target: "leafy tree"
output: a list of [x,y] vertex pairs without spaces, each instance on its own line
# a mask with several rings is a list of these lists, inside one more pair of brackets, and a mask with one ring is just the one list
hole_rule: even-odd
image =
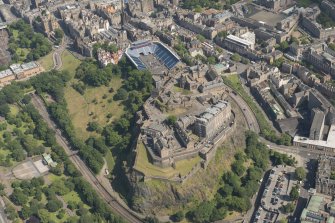
[[207,62],[210,64],[216,64],[216,62],[217,62],[215,57],[211,56],[207,58]]
[[86,212],[86,213],[80,216],[79,223],[86,223],[97,222],[93,215],[88,212]]
[[22,98],[22,102],[25,104],[29,104],[31,100],[31,96],[28,94],[24,95],[24,97]]
[[329,48],[335,51],[335,43],[329,43],[328,46]]
[[285,51],[289,48],[289,43],[286,41],[284,41],[280,43],[279,46],[280,50]]
[[69,188],[66,186],[64,180],[59,180],[54,182],[50,185],[50,189],[51,189],[58,195],[62,196],[70,192]]
[[[35,33],[30,25],[21,20],[18,21],[10,25],[9,29],[11,38],[10,42],[10,50],[13,55],[13,59],[17,61],[19,57],[15,52],[15,51],[18,47],[22,48],[26,48],[30,50],[27,56],[26,61],[36,60],[41,57],[49,53],[52,49],[52,47],[50,43],[47,39],[46,37],[39,33]],[[17,30],[18,31],[18,35],[17,39],[13,38],[14,33],[13,30]]]
[[219,208],[214,208],[212,213],[210,217],[210,221],[213,222],[224,219],[227,215],[227,210],[223,207]]
[[12,205],[6,205],[5,212],[6,214],[8,219],[11,220],[15,220],[18,216],[18,214],[15,209]]
[[17,205],[21,205],[21,206],[27,203],[28,199],[28,196],[20,190],[18,189],[14,189],[13,193],[10,196],[11,201],[15,204]]
[[57,28],[58,29],[55,29],[54,33],[55,31],[55,38],[60,39],[62,39],[64,35],[63,31],[61,29]]
[[221,2],[218,2],[214,0],[186,0],[182,2],[182,7],[188,9],[194,9],[195,12],[201,12],[202,10],[202,8],[213,8],[219,10],[223,8],[223,6]]
[[173,115],[171,115],[167,117],[166,122],[167,124],[173,126],[177,121],[177,117]]
[[65,218],[64,217],[66,213],[64,209],[62,209],[58,212],[57,217],[59,219]]
[[93,144],[91,146],[99,151],[101,154],[106,155],[107,151],[108,153],[109,148],[106,146],[105,141],[102,137],[98,138],[93,138]]
[[9,104],[3,104],[1,105],[0,106],[0,115],[4,117],[5,117],[10,113],[10,109],[8,105]]
[[0,184],[0,196],[6,195],[5,194],[5,190],[4,192],[5,188],[5,185],[1,183]]
[[287,219],[282,218],[282,219],[279,220],[279,223],[288,223]]
[[112,77],[113,73],[112,74],[113,71],[110,66],[108,66],[104,68],[99,68],[97,64],[94,61],[90,60],[86,60],[81,63],[81,65],[77,68],[76,72],[75,77],[79,79],[88,85],[98,87],[96,86],[106,85],[109,83]]
[[232,165],[232,169],[238,176],[242,176],[245,173],[246,169],[244,166],[244,165],[243,161],[235,161]]
[[93,121],[94,122],[89,122],[88,125],[87,129],[90,131],[95,131],[99,128],[99,124],[97,122]]
[[207,202],[202,202],[195,210],[191,211],[190,215],[191,221],[196,223],[209,222],[211,214],[212,214],[214,208],[214,204],[213,202],[209,202],[205,201]]
[[323,28],[330,28],[335,26],[335,23],[331,17],[324,12],[322,12],[317,16],[316,21],[321,24]]
[[294,188],[293,186],[290,192],[290,198],[295,201],[296,200],[299,198],[299,193],[298,188],[296,185]]
[[50,167],[50,168],[49,172],[54,174],[58,176],[61,176],[63,174],[63,170],[62,166],[58,164],[56,167]]
[[38,216],[41,222],[42,223],[48,223],[50,218],[50,212],[49,214],[48,210],[44,209],[40,209],[38,212]]
[[241,63],[245,64],[249,64],[250,62],[250,60],[246,58],[242,57],[241,59]]
[[122,136],[116,131],[112,128],[108,127],[106,127],[104,131],[104,135],[106,138],[106,143],[110,146],[114,147],[120,144],[122,140]]
[[249,173],[247,174],[248,180],[259,181],[262,177],[262,173],[263,173],[262,169],[255,167],[250,167],[247,172]]
[[0,93],[0,97],[1,99],[3,96],[7,103],[12,104],[20,101],[23,97],[23,90],[17,85],[19,84],[10,84],[12,85],[8,85],[4,87],[3,87]]
[[241,212],[245,212],[250,209],[251,205],[249,198],[245,197],[242,197],[232,196],[228,198],[227,197],[226,204],[229,209],[234,210]]
[[176,212],[172,217],[172,218],[174,222],[178,222],[182,221],[185,217],[184,212],[180,210],[181,211]]
[[159,220],[155,217],[151,217],[148,216],[144,219],[144,223],[159,223]]
[[295,205],[292,203],[288,203],[287,205],[283,205],[282,208],[284,213],[292,213],[295,209]]
[[217,36],[222,38],[226,38],[228,35],[229,34],[225,31],[222,31],[218,33]]
[[78,208],[78,204],[74,201],[69,201],[67,205],[67,208],[71,210],[77,209]]
[[304,168],[302,167],[297,167],[295,170],[295,175],[297,179],[301,181],[305,179],[306,177],[306,172]]
[[292,42],[290,43],[295,43],[299,45],[299,41],[298,38],[292,36],[290,40]]
[[20,216],[22,219],[26,219],[30,217],[32,214],[32,212],[29,206],[25,205],[23,206],[22,207],[22,208],[20,212]]
[[231,56],[231,59],[236,62],[240,62],[241,60],[241,56],[239,54],[235,53]]
[[195,37],[201,42],[203,42],[207,39],[205,37],[199,34]]
[[49,200],[46,205],[47,210],[50,212],[55,212],[59,210],[63,205],[62,206],[62,202],[55,198],[50,200]]
[[84,95],[86,88],[86,87],[83,83],[79,82],[80,83],[76,83],[72,84],[72,87],[82,95]]

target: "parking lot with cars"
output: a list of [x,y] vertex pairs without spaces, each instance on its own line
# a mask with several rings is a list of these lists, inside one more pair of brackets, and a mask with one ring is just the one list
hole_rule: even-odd
[[293,186],[294,186],[298,183],[294,178],[294,168],[286,166],[278,166],[271,169],[269,177],[265,183],[265,188],[262,194],[261,204],[255,214],[254,222],[266,223],[270,223],[275,222],[280,219],[288,216],[281,211],[281,207],[286,204],[290,202],[290,192]]

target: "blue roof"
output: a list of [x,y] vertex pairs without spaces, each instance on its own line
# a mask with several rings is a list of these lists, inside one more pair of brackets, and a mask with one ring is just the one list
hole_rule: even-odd
[[141,59],[141,56],[145,56],[150,54],[155,56],[160,62],[166,66],[169,70],[173,68],[180,60],[178,56],[164,45],[162,43],[158,42],[152,42],[149,40],[138,40],[140,41],[133,42],[130,47],[126,50],[126,55],[139,70],[143,70],[146,69],[146,66]]

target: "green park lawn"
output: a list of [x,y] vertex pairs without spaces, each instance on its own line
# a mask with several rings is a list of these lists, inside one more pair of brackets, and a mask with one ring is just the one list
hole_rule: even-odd
[[61,179],[66,177],[64,176],[66,175],[58,176],[54,174],[50,173],[47,175],[47,177],[51,184],[52,183],[56,181],[61,180]]
[[169,179],[180,174],[182,176],[186,175],[187,173],[191,171],[194,166],[198,163],[199,163],[201,158],[198,155],[197,157],[185,160],[177,161],[176,164],[176,168],[169,167],[165,168],[161,168],[152,164],[149,160],[149,158],[146,150],[144,144],[141,142],[137,144],[137,152],[136,163],[134,167],[137,170],[143,173],[147,176],[153,176],[164,177]]
[[115,165],[115,161],[111,151],[109,149],[105,157],[105,158],[108,168],[109,171],[113,170],[113,169]]
[[62,65],[61,70],[65,70],[69,71],[73,78],[76,70],[79,65],[80,65],[81,61],[75,57],[67,50],[64,50],[61,56],[62,61]]
[[[72,84],[77,83],[78,80],[74,78],[77,67],[80,65],[81,61],[74,57],[69,51],[65,50],[62,55],[62,61],[63,65],[61,69],[69,71],[72,77],[72,79],[64,89],[64,93],[67,106],[76,134],[79,139],[84,140],[91,136],[98,136],[99,133],[87,131],[87,126],[89,122],[97,122],[102,127],[103,127],[120,118],[124,112],[124,105],[119,101],[114,101],[113,98],[117,91],[122,85],[122,79],[119,77],[113,77],[108,86],[92,87],[87,87],[84,94],[81,94],[72,87]],[[114,167],[115,162],[112,154],[109,150],[105,157],[108,168],[111,172]],[[113,91],[110,91],[112,87]]]
[[16,116],[18,113],[20,109],[17,105],[10,105],[10,111],[11,115]]
[[43,57],[38,60],[39,64],[47,71],[51,70],[54,66],[53,59],[53,51],[51,52],[47,55]]
[[[65,88],[65,98],[67,102],[69,112],[78,137],[82,139],[87,139],[88,137],[97,134],[87,131],[86,129],[89,122],[94,121],[98,122],[102,127],[116,119],[120,118],[124,111],[124,106],[118,101],[114,101],[113,97],[122,84],[121,78],[117,77],[113,77],[108,87],[104,86],[96,87],[88,87],[85,91],[84,95],[82,95],[72,88],[70,85]],[[109,93],[110,88],[114,89],[114,93]],[[107,117],[108,113],[113,116],[109,119]],[[107,98],[103,99],[103,95],[107,95]]]

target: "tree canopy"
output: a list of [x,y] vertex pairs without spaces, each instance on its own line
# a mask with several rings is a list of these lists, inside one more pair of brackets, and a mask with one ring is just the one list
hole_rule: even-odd
[[302,167],[297,167],[295,170],[295,175],[297,179],[301,181],[305,179],[306,177],[306,172],[304,168]]

